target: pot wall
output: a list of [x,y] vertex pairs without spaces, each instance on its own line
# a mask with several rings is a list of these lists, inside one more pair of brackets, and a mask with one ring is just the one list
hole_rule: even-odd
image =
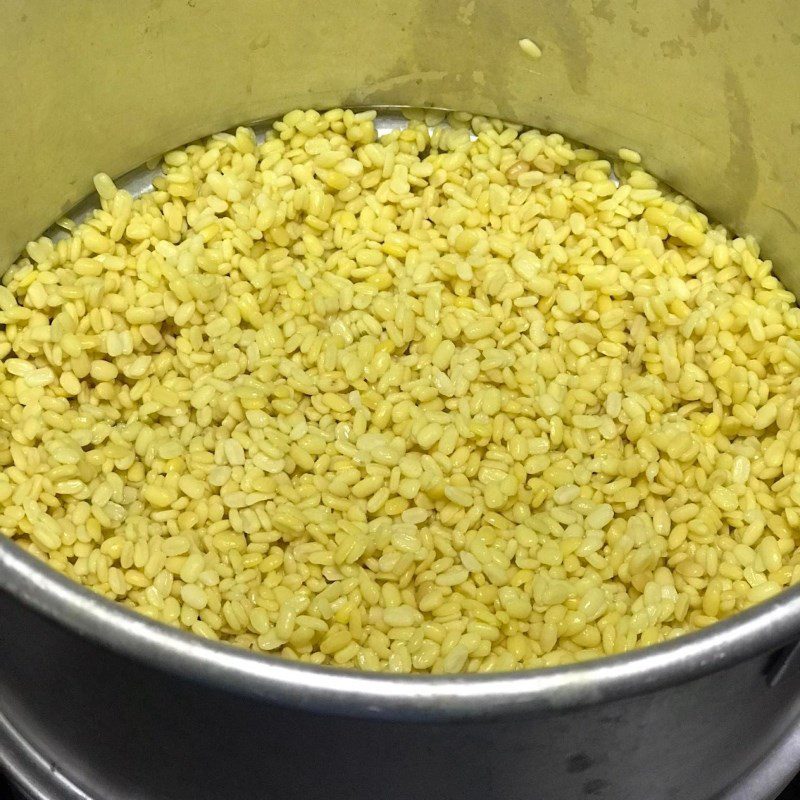
[[[776,687],[767,685],[773,658],[765,654],[718,673],[656,692],[557,713],[524,713],[471,721],[379,720],[308,712],[187,679],[117,654],[26,609],[0,591],[0,711],[12,720],[19,733],[94,800],[413,800],[428,798],[443,800],[710,800],[758,762],[797,719],[800,670],[792,669]],[[764,794],[747,800],[767,800]]]
[[[645,0],[378,0],[296,2],[292,0],[131,0],[120,11],[90,0],[5,0],[0,38],[0,153],[0,267],[6,265],[24,244],[91,190],[91,176],[101,169],[115,176],[176,145],[235,124],[276,116],[296,106],[325,107],[340,104],[434,105],[495,115],[559,131],[609,151],[625,145],[643,151],[648,167],[734,228],[757,234],[788,284],[800,289],[800,272],[792,263],[800,241],[800,161],[793,156],[800,142],[800,94],[795,90],[800,63],[800,6],[791,0],[697,0],[664,3]],[[516,44],[524,36],[540,44],[544,57],[532,62]]]

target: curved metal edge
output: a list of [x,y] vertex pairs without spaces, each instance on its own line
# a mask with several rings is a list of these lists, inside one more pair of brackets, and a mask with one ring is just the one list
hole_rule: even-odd
[[705,630],[634,652],[576,665],[493,675],[449,676],[391,676],[300,664],[241,650],[162,625],[95,594],[60,575],[6,539],[0,542],[0,587],[42,615],[80,635],[133,659],[185,677],[245,695],[265,698],[280,705],[349,716],[423,720],[484,719],[583,706],[644,693],[704,675],[777,648],[796,637],[800,628],[800,586],[788,591],[767,602]]
[[745,773],[732,785],[714,800],[774,800],[787,786],[800,768],[800,723],[796,723],[778,742],[760,762]]
[[14,728],[6,717],[0,711],[0,764],[26,800],[101,800],[97,798],[92,798],[61,773],[55,765],[39,752]]
[[[0,764],[7,772],[25,800],[116,800],[105,793],[102,798],[90,796],[67,777],[15,729],[4,715],[0,712]],[[712,800],[774,800],[791,780],[800,764],[800,720],[798,720],[763,760],[751,767],[728,788]]]

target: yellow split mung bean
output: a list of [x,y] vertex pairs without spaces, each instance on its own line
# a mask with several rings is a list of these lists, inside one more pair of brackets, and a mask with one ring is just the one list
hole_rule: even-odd
[[257,651],[305,661],[393,672],[487,672],[572,663],[671,639],[771,597],[800,579],[800,558],[794,533],[800,523],[800,312],[751,237],[735,237],[641,168],[639,154],[623,147],[616,162],[561,137],[467,114],[410,113],[407,127],[378,135],[373,112],[292,110],[261,142],[246,127],[167,153],[153,190],[135,199],[104,174],[94,179],[101,208],[62,239],[33,241],[0,286],[0,530],[29,552],[90,589],[162,622]]

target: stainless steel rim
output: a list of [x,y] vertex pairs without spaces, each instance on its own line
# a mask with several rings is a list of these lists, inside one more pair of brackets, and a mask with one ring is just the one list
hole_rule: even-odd
[[56,765],[49,761],[45,755],[39,752],[18,732],[4,715],[0,712],[0,764],[6,771],[10,779],[27,800],[94,800],[58,770]]
[[0,587],[54,622],[126,656],[197,681],[293,707],[359,717],[424,720],[479,719],[577,707],[651,691],[718,670],[787,643],[800,632],[800,588],[795,587],[765,603],[702,631],[636,652],[575,665],[493,675],[445,677],[437,676],[394,676],[299,664],[204,640],[153,621],[97,595],[57,573],[5,539],[0,542]]

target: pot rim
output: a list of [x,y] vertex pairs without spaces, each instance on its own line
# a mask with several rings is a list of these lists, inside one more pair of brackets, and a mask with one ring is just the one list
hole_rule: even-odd
[[800,633],[800,586],[792,587],[766,602],[698,632],[632,652],[573,665],[485,675],[429,676],[366,673],[344,668],[308,665],[255,653],[218,642],[211,642],[151,620],[66,578],[4,537],[0,537],[0,588],[59,626],[120,654],[204,685],[310,711],[360,717],[421,721],[443,721],[505,717],[586,706],[653,691],[705,675],[782,646]]

